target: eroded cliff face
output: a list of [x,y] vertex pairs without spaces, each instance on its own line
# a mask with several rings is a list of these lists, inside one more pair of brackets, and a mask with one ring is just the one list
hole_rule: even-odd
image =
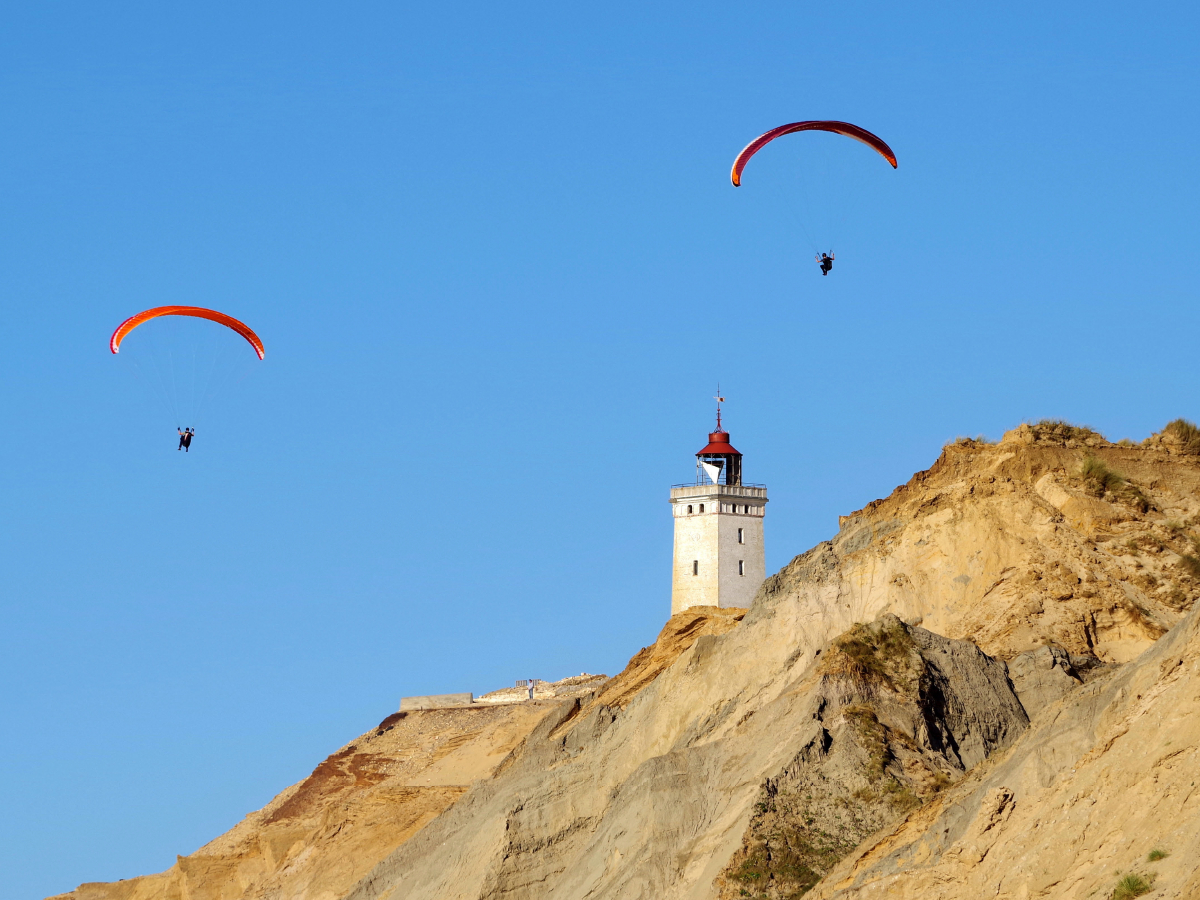
[[[834,613],[848,624],[887,610],[945,636],[970,638],[988,653],[1007,659],[1052,640],[1069,652],[1118,663],[1134,658],[1180,619],[1198,595],[1195,532],[1200,519],[1200,458],[1174,452],[1158,438],[1151,448],[1115,445],[1084,429],[1020,427],[995,446],[963,440],[946,448],[936,464],[894,491],[891,496],[842,519],[840,532],[831,543],[842,577]],[[793,574],[799,559],[767,582],[767,593],[802,594]]]
[[[1039,896],[1084,896],[1160,841],[1172,854],[1157,864],[1161,885],[1196,889],[1191,736],[1198,701],[1185,650],[1194,627],[1188,612],[1200,590],[1200,449],[1188,434],[1163,433],[1139,446],[1114,445],[1086,429],[1050,425],[1018,428],[997,445],[961,440],[892,495],[842,519],[837,536],[802,555],[765,582],[748,613],[694,610],[670,620],[654,646],[641,650],[618,678],[530,712],[505,740],[474,732],[475,747],[505,747],[471,778],[420,785],[460,789],[422,820],[391,824],[393,801],[382,796],[377,814],[359,815],[363,794],[344,793],[337,816],[374,835],[370,850],[327,846],[314,817],[301,843],[269,835],[290,792],[225,837],[229,847],[277,847],[264,875],[211,876],[226,887],[205,895],[210,875],[189,883],[186,895],[155,875],[133,894],[113,885],[82,887],[76,897],[348,897],[352,900],[787,897],[812,888],[816,896]],[[1104,798],[1111,821],[1097,828],[1089,811],[1103,790],[1149,797],[1145,819],[1121,814],[1118,800]],[[319,884],[283,873],[327,865],[339,851],[355,871]],[[361,792],[349,759],[377,749],[359,740],[350,755],[326,761]],[[1073,863],[1054,835],[1097,863]],[[1036,866],[1059,880],[1033,879]]]

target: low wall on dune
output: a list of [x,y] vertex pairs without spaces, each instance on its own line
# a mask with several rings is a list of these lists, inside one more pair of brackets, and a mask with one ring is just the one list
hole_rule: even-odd
[[401,699],[400,711],[405,712],[409,711],[470,706],[474,701],[473,692],[451,694],[405,697]]

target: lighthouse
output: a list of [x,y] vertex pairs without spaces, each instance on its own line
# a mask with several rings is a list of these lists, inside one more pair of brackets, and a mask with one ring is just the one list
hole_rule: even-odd
[[768,492],[764,485],[744,483],[743,478],[743,456],[731,445],[729,433],[723,429],[721,419],[721,397],[717,397],[717,428],[708,435],[708,442],[696,455],[696,469],[694,482],[672,486],[669,493],[674,520],[674,540],[671,614],[696,606],[747,607],[765,578],[763,523]]

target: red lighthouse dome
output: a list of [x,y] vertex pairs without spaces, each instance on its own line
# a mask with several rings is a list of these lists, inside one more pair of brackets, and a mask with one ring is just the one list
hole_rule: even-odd
[[742,454],[729,443],[730,434],[722,428],[720,406],[718,402],[716,431],[709,433],[709,443],[696,454],[698,462],[698,477],[702,468],[713,483],[731,485],[742,485]]
[[696,456],[719,455],[735,455],[740,457],[741,455],[729,442],[729,433],[722,430],[718,430],[709,434],[709,443],[701,450],[697,452]]

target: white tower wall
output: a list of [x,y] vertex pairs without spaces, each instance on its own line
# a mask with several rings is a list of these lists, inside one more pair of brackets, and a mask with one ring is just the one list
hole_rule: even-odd
[[699,485],[672,488],[670,498],[675,522],[672,589],[672,615],[693,606],[747,607],[765,578],[763,523],[767,498],[765,488],[739,485]]

